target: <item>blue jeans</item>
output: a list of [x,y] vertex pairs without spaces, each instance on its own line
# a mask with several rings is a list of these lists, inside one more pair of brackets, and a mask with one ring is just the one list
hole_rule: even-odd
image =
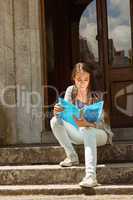
[[97,146],[101,146],[106,144],[107,140],[107,135],[105,131],[104,130],[91,127],[79,127],[79,129],[77,129],[69,123],[65,122],[67,121],[62,121],[62,124],[60,121],[55,115],[51,120],[50,122],[51,126],[51,128],[55,137],[56,137],[60,144],[64,149],[66,153],[67,156],[69,157],[76,154],[75,150],[72,144],[84,144],[85,154],[85,168],[86,176],[88,176],[91,174],[96,177],[96,173],[97,155]]

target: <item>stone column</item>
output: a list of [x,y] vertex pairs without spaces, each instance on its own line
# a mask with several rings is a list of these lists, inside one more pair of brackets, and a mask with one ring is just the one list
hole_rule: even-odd
[[16,109],[15,105],[12,107],[10,106],[16,103],[16,92],[15,87],[16,81],[15,79],[16,75],[14,61],[14,44],[13,23],[13,17],[12,0],[3,0],[5,1],[0,1],[0,143],[1,145],[10,144],[15,144],[17,136],[16,135]]
[[[17,102],[21,103],[17,108],[17,143],[41,143],[42,119],[41,115],[42,107],[42,95],[41,82],[42,84],[41,75],[41,59],[40,50],[39,17],[39,0],[14,0],[14,16],[15,52],[16,79],[16,83],[20,90],[17,94]],[[40,103],[34,108],[30,104],[36,104],[40,97]]]

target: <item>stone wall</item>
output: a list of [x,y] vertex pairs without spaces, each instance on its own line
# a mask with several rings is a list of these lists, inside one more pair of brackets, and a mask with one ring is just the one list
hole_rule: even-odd
[[[42,119],[41,115],[42,107],[42,89],[41,85],[42,81],[41,67],[40,44],[39,9],[39,0],[1,0],[0,3],[0,83],[1,103],[0,110],[1,108],[0,117],[0,144],[15,144],[36,143],[41,143]],[[4,104],[3,97],[2,93],[7,86],[11,86],[5,93],[4,99],[6,103],[11,105],[15,104],[18,106],[8,106]],[[39,104],[35,107],[29,105],[33,104],[37,103],[37,94],[40,99]],[[30,94],[34,91],[34,95]]]
[[[10,0],[3,0],[5,1],[0,1],[0,92],[1,96],[0,103],[0,143],[3,144],[12,142],[16,142],[16,108],[7,108],[9,107],[3,105],[2,96],[3,89],[7,87],[9,85],[15,85],[15,74],[14,57],[14,53],[13,24],[13,16],[12,1]],[[6,93],[5,97],[6,103],[10,104],[16,102],[16,100],[15,89],[10,92],[8,90],[8,95],[6,91]]]

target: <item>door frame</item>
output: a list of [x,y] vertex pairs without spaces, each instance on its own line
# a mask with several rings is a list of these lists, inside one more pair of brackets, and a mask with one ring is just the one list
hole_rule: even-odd
[[46,4],[45,0],[39,0],[40,10],[39,20],[40,30],[40,43],[41,51],[40,49],[41,55],[41,66],[42,82],[42,86],[44,86],[43,89],[42,93],[44,102],[43,103],[42,113],[43,117],[43,125],[42,134],[43,136],[45,129],[46,131],[49,125],[47,120],[45,116],[48,111],[47,104],[48,106],[48,90],[46,86],[48,85],[47,66],[48,68],[47,53],[47,39],[46,22]]
[[[103,71],[104,89],[107,93],[105,100],[106,98],[106,110],[109,114],[110,117],[111,115],[111,87],[111,76],[112,72],[111,71],[111,67],[109,64],[108,43],[108,31],[107,10],[107,1],[105,0],[96,0],[97,10],[97,19],[98,33],[97,40],[98,38],[99,52],[99,58],[100,66],[102,66]],[[48,66],[47,59],[47,34],[46,25],[45,6],[46,0],[40,0],[41,10],[41,18],[40,29],[42,34],[41,37],[43,42],[41,43],[42,49],[42,57],[43,61],[42,62],[42,66],[43,72],[42,72],[44,84],[47,84],[48,80],[47,79],[47,64]],[[72,49],[74,49],[79,38],[78,36],[79,20],[82,13],[85,8],[88,4],[87,5],[88,0],[82,1],[84,0],[78,0],[80,1],[76,1],[75,6],[74,4],[75,8],[80,5],[80,12],[78,12],[77,11],[78,16],[73,16],[74,18],[77,17],[77,21],[72,25],[71,30],[71,35],[73,31],[72,40]],[[79,55],[78,48],[76,48],[76,52],[73,51],[72,58],[73,61],[72,64],[76,63]],[[45,100],[44,98],[44,103],[48,104],[48,92],[46,88],[45,88],[44,92]],[[133,15],[131,17],[132,37],[133,37]],[[131,12],[133,13],[133,0],[130,0],[131,4]],[[45,126],[46,128],[47,121],[45,122]],[[132,47],[133,45],[133,38],[132,39]],[[48,110],[44,110],[45,113]],[[82,2],[84,4],[81,6]],[[75,14],[76,12],[71,12]],[[110,123],[110,118],[109,121]]]

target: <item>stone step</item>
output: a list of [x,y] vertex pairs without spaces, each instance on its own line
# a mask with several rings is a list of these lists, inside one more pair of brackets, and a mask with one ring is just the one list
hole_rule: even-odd
[[[75,184],[79,183],[82,179],[83,178],[85,169],[84,166],[80,166],[65,168],[63,168],[58,165],[29,165],[25,166],[1,166],[0,169],[0,185],[37,185],[58,184]],[[97,178],[99,183],[102,184],[133,184],[133,163],[126,163],[120,164],[116,163],[118,164],[105,164],[107,165],[102,164],[97,166]]]
[[[62,184],[55,185],[51,184],[53,185],[21,185],[9,186],[11,185],[5,186],[0,186],[0,195],[19,195],[19,199],[20,197],[20,195],[78,195],[82,194],[89,195],[108,195],[106,194],[115,195],[133,195],[133,185],[104,185],[100,186],[100,185],[94,188],[82,188],[77,184],[70,185]],[[11,196],[10,197],[11,199]]]
[[[38,164],[56,164],[58,163],[65,158],[65,154],[63,148],[59,146],[31,146],[27,147],[8,147],[0,148],[0,165],[19,165]],[[133,144],[113,144],[112,146],[110,145],[106,145],[102,147],[98,147],[98,163],[103,163],[132,162],[133,160]],[[83,145],[79,145],[75,146],[79,155],[80,161],[82,164],[84,161],[84,152]]]

